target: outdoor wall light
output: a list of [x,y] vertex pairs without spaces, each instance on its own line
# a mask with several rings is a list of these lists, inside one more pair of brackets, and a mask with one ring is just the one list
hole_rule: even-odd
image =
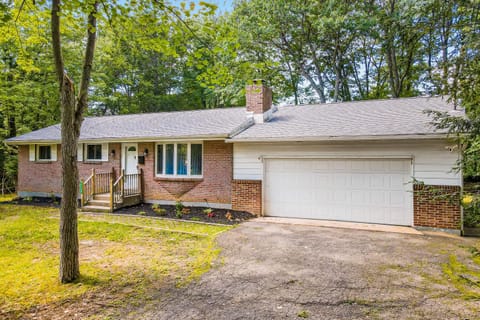
[[148,148],[147,150],[146,148],[144,151],[144,156],[147,157],[149,152]]
[[113,159],[115,156],[115,149],[112,149],[110,155]]

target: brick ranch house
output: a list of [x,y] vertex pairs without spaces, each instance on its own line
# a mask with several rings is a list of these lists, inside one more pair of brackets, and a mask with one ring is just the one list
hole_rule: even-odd
[[[442,191],[459,191],[462,186],[462,174],[452,170],[460,155],[447,139],[445,132],[438,132],[430,124],[431,120],[424,110],[429,109],[464,115],[440,97],[375,100],[316,105],[272,107],[272,91],[259,81],[247,87],[247,108],[231,108],[145,114],[122,115],[86,118],[82,127],[78,148],[78,164],[81,178],[88,179],[94,167],[96,173],[113,171],[116,179],[121,173],[130,174],[143,173],[142,192],[143,201],[149,203],[172,204],[178,199],[188,206],[204,206],[248,211],[257,215],[336,220],[449,229],[461,229],[461,208],[456,204],[434,196],[429,187]],[[9,144],[18,145],[18,193],[19,197],[61,195],[60,126],[55,125],[7,140]],[[122,180],[125,187],[128,180]]]

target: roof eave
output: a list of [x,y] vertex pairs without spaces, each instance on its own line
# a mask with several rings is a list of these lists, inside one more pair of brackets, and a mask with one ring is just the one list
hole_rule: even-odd
[[278,137],[250,138],[236,138],[228,139],[225,141],[229,143],[252,142],[313,142],[336,141],[366,141],[389,140],[393,140],[428,139],[446,139],[450,136],[446,133],[439,133],[437,134],[416,134],[394,135],[376,135],[342,136],[328,136],[306,137]]
[[[161,137],[139,137],[117,138],[114,137],[108,138],[79,139],[78,143],[97,143],[106,142],[111,143],[134,142],[145,142],[168,141],[179,141],[186,140],[190,141],[201,140],[226,140],[229,136],[228,134],[224,134],[220,135],[216,134],[214,135],[195,135],[183,136]],[[7,145],[17,145],[40,144],[60,144],[62,140],[35,140],[6,140]]]

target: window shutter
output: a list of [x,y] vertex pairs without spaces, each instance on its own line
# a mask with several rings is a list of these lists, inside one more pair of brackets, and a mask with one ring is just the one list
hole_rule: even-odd
[[82,145],[81,143],[77,145],[77,161],[83,161],[83,143]]
[[34,144],[30,144],[32,145],[29,145],[29,161],[35,161],[36,157],[35,151],[36,151],[35,145]]
[[53,144],[49,147],[51,148],[51,161],[57,161],[57,144]]
[[108,150],[108,143],[102,143],[102,161],[108,161],[108,155],[109,157]]

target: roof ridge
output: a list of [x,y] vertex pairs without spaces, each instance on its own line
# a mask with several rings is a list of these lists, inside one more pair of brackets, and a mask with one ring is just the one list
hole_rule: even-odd
[[[424,96],[406,97],[393,98],[373,99],[354,100],[350,101],[341,101],[329,103],[330,102],[322,103],[318,103],[302,104],[296,105],[290,104],[281,106],[277,106],[282,108],[287,107],[292,107],[315,106],[331,106],[349,104],[354,104],[371,102],[388,101],[412,100],[419,99],[427,99],[440,98],[449,97],[446,95],[432,95],[428,96]],[[447,99],[444,101],[448,103]]]

